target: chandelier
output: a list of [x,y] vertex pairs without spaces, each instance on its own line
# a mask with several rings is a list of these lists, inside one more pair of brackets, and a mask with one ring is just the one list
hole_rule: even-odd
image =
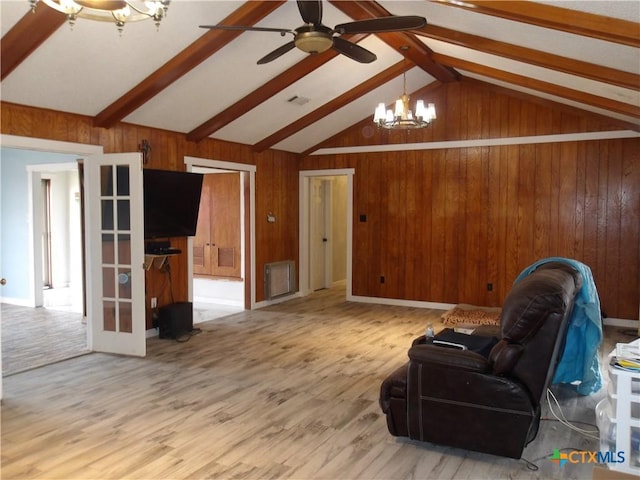
[[435,105],[430,102],[426,108],[423,100],[418,100],[416,103],[415,113],[410,110],[409,102],[410,98],[406,93],[406,73],[403,73],[404,87],[402,96],[395,101],[395,110],[387,109],[384,103],[379,103],[375,111],[373,121],[380,127],[388,129],[411,129],[424,128],[430,125],[436,117]]
[[[143,2],[139,1],[135,2],[130,0],[41,0],[48,6],[66,15],[72,28],[77,18],[83,18],[114,23],[121,34],[126,23],[144,20],[153,19],[158,29],[162,19],[166,16],[170,0],[147,0]],[[29,0],[33,12],[39,0]]]

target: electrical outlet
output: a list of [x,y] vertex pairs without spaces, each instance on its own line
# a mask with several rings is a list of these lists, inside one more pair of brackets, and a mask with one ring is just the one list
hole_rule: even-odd
[[154,309],[157,307],[157,299],[156,297],[152,297],[151,300],[151,308]]

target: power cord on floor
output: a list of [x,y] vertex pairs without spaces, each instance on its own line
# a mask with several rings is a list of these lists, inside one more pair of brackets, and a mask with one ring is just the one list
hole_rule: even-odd
[[166,262],[164,266],[165,272],[167,273],[170,292],[171,303],[175,303],[173,289],[171,270],[170,266],[168,262]]
[[[597,428],[594,430],[588,430],[577,427],[574,423],[585,423],[583,422],[572,422],[567,420],[556,397],[550,389],[547,389],[547,400],[551,414],[563,425],[590,439],[599,440],[599,431]],[[559,415],[553,410],[552,399],[559,412]]]
[[[520,460],[525,463],[526,468],[532,471],[538,471],[539,469],[539,467],[534,463],[522,457]],[[539,460],[541,459],[536,459],[536,461]]]
[[[537,458],[531,461],[524,458],[519,459],[523,461],[528,469],[533,471],[537,471],[540,469],[535,462],[541,461],[542,460],[549,459],[555,454],[555,450],[552,452]],[[583,449],[572,447],[566,447],[564,448],[557,449],[558,452],[573,451],[582,451]]]
[[[570,429],[588,438],[592,439],[599,440],[599,431],[596,426],[590,423],[573,420],[569,421],[564,414],[557,398],[550,389],[547,389],[546,396],[549,408],[550,411],[554,418],[543,418],[540,420],[556,421]],[[549,458],[554,454],[550,452],[550,454],[537,458],[532,461],[522,457],[521,459],[529,470],[536,471],[539,469],[535,462]],[[582,449],[571,447],[558,449],[559,452],[566,451],[581,451]],[[580,424],[590,426],[596,428],[593,430],[589,430],[578,427],[576,424]],[[558,412],[554,411],[554,404]]]

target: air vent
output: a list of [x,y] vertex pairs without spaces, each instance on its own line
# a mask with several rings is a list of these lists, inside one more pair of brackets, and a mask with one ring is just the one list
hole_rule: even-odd
[[295,292],[296,285],[295,278],[295,262],[291,261],[285,261],[270,263],[264,265],[265,297],[269,300]]
[[309,98],[303,97],[296,95],[287,100],[287,102],[301,106],[309,102],[310,100]]

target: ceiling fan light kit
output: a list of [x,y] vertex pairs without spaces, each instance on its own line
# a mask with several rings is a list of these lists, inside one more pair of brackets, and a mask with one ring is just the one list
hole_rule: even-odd
[[298,32],[295,37],[294,42],[296,47],[307,53],[314,54],[321,53],[330,49],[333,45],[333,40],[330,33],[319,30],[311,30]]
[[200,28],[227,30],[234,30],[276,32],[282,35],[292,34],[294,39],[271,52],[259,60],[257,64],[264,64],[275,60],[295,47],[306,53],[313,54],[321,53],[332,48],[339,53],[361,63],[369,63],[375,61],[377,57],[370,51],[354,43],[344,39],[339,35],[354,34],[392,32],[418,29],[426,25],[426,19],[418,16],[390,16],[350,22],[338,25],[331,29],[322,24],[322,0],[298,0],[297,5],[304,24],[296,29],[274,28],[231,25],[201,25]]
[[[166,15],[171,0],[148,0],[135,2],[131,0],[41,0],[46,5],[66,15],[72,28],[77,18],[83,18],[97,21],[110,22],[114,23],[121,34],[126,23],[152,19],[158,28],[162,20]],[[33,12],[39,0],[29,0]]]

